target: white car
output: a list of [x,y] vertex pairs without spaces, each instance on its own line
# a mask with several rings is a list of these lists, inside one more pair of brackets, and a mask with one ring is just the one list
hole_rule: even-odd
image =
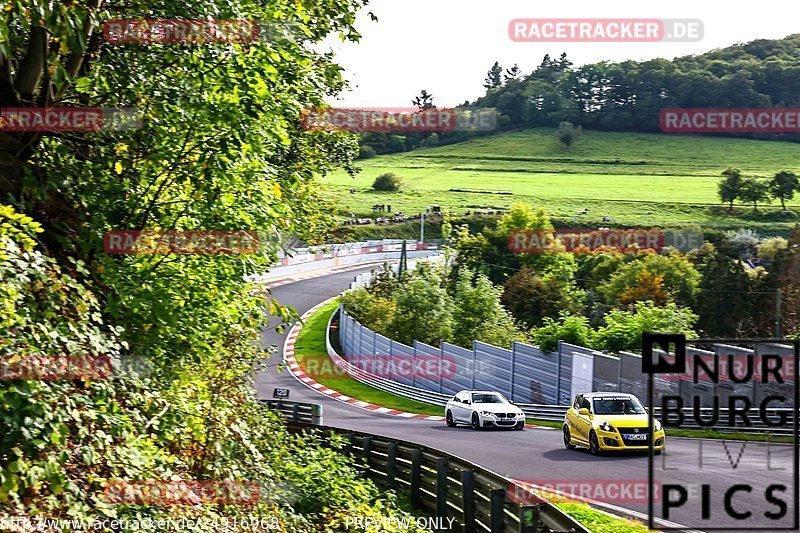
[[447,426],[454,427],[459,423],[469,424],[473,429],[480,429],[488,427],[496,427],[523,430],[525,422],[525,415],[521,409],[507,400],[502,394],[492,391],[473,391],[465,390],[458,393],[448,401],[445,407],[445,415]]

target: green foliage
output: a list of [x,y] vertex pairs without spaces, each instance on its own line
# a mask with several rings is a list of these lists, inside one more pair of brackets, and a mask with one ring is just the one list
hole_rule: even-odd
[[400,190],[403,181],[401,177],[392,172],[382,174],[376,178],[372,185],[372,188],[377,191],[382,191],[395,192]]
[[732,167],[728,167],[722,174],[725,178],[718,183],[718,195],[723,203],[728,202],[731,209],[732,209],[734,201],[740,197],[743,180],[740,170]]
[[396,308],[394,316],[387,328],[388,337],[411,346],[415,339],[432,345],[439,345],[440,341],[452,339],[454,325],[453,320],[453,313],[454,307],[452,299],[443,286],[441,278],[436,274],[432,273],[426,278],[412,278],[399,288],[394,298]]
[[642,272],[646,270],[650,274],[660,277],[663,283],[663,289],[669,300],[679,302],[683,305],[691,306],[694,301],[700,280],[700,275],[691,263],[680,252],[674,251],[667,255],[645,254],[621,267],[612,274],[608,281],[598,287],[608,303],[614,305],[622,304],[622,297],[629,289],[639,286],[642,279]]
[[743,201],[752,203],[755,211],[756,209],[757,211],[759,202],[769,203],[770,199],[769,194],[769,185],[766,181],[754,178],[745,178],[742,182],[740,191],[739,192],[739,198]]
[[570,148],[579,137],[582,132],[581,126],[576,126],[570,122],[561,122],[556,133],[557,140],[568,149]]
[[389,324],[393,321],[396,311],[396,303],[390,298],[382,298],[364,288],[359,288],[345,293],[342,297],[342,301],[349,314],[364,326],[374,331],[381,332],[387,331]]
[[512,316],[500,303],[500,298],[503,292],[502,288],[494,286],[484,274],[475,274],[467,269],[462,269],[459,273],[454,289],[453,334],[453,343],[466,347],[471,347],[474,340],[505,347],[510,346],[513,341],[526,339],[524,335],[517,327]]
[[694,330],[698,317],[691,309],[677,306],[673,301],[662,307],[655,306],[652,302],[636,302],[631,311],[619,310],[612,310],[604,318],[606,325],[598,329],[593,338],[591,348],[615,352],[626,350],[641,350],[641,333],[648,331],[665,333],[684,334],[690,338],[697,336]]
[[788,249],[788,240],[782,237],[773,237],[762,240],[757,246],[757,258],[764,260],[774,260],[780,251]]
[[504,285],[500,301],[513,315],[517,319],[523,322],[529,327],[541,326],[546,318],[556,319],[563,311],[572,314],[581,312],[580,301],[575,298],[564,282],[554,277],[543,277],[526,266],[510,278]]
[[535,212],[529,205],[517,202],[513,204],[507,213],[497,222],[497,229],[499,233],[506,235],[515,230],[546,231],[554,229],[544,209],[537,209]]
[[590,326],[587,318],[579,315],[562,314],[557,320],[549,317],[544,318],[542,326],[535,328],[531,331],[533,342],[543,350],[550,351],[556,351],[558,347],[558,342],[561,341],[580,346],[592,346],[594,333]]
[[786,210],[785,203],[786,200],[791,200],[800,188],[800,182],[796,174],[790,171],[779,171],[772,179],[769,184],[770,192],[774,198],[778,198],[781,202],[782,209]]

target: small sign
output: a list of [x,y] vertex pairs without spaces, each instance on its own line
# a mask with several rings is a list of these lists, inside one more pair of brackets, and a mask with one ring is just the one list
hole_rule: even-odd
[[275,388],[274,390],[273,397],[275,398],[284,399],[289,398],[290,390],[291,389],[281,388]]

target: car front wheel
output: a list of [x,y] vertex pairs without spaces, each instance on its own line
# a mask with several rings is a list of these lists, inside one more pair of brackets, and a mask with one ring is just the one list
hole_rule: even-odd
[[564,445],[566,449],[571,450],[575,449],[576,447],[575,445],[571,443],[571,437],[569,429],[566,425],[563,427],[563,431]]
[[477,413],[473,413],[471,427],[474,429],[478,430],[482,429],[479,417],[478,417]]
[[449,427],[454,427],[457,425],[456,424],[453,419],[452,412],[448,410],[446,413],[446,425]]
[[600,455],[601,451],[598,439],[594,431],[590,432],[589,445],[590,443],[589,449],[590,453],[595,456]]

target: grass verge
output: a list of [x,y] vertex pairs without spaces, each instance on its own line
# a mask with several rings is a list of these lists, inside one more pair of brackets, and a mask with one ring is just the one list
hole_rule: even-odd
[[576,502],[562,502],[554,504],[560,509],[567,514],[580,522],[589,530],[606,533],[647,533],[649,530],[645,525],[639,522],[622,518],[616,517],[594,509],[587,504]]
[[324,385],[343,394],[362,401],[372,403],[386,408],[427,415],[443,416],[443,411],[441,407],[408,399],[387,393],[359,382],[348,376],[333,372],[335,366],[328,356],[325,343],[326,327],[329,319],[338,306],[338,301],[331,301],[307,319],[299,335],[295,345],[295,356],[299,365],[311,378]]

